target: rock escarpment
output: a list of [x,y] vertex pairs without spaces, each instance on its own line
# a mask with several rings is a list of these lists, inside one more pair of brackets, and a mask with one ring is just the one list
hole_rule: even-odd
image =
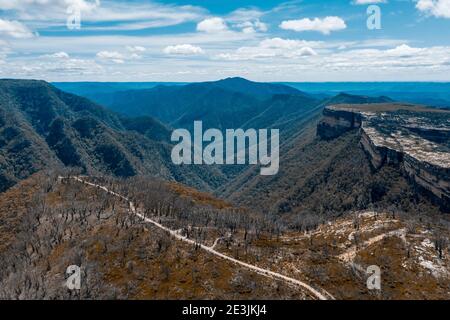
[[325,108],[323,112],[323,117],[319,124],[318,123],[317,133],[321,138],[326,139],[333,139],[350,130],[361,127],[361,123],[362,117],[360,113],[352,112],[345,110],[340,110],[335,107],[329,107]]
[[392,104],[338,105],[325,107],[323,117],[317,128],[317,134],[323,139],[332,139],[348,131],[355,129],[360,129],[360,144],[365,151],[372,166],[376,170],[387,164],[397,166],[421,190],[442,207],[444,212],[450,212],[450,112],[442,110],[430,109],[418,106],[390,103]]

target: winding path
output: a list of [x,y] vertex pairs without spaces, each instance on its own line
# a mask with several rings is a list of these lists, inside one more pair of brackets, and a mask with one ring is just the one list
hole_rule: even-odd
[[[271,279],[278,279],[292,285],[295,285],[307,290],[315,298],[322,300],[334,299],[334,297],[329,293],[322,289],[321,288],[322,293],[305,283],[301,281],[267,269],[261,268],[226,255],[214,249],[216,242],[210,247],[197,242],[182,235],[176,230],[169,229],[156,221],[143,215],[128,198],[106,188],[106,187],[89,182],[79,177],[75,176],[76,177],[68,177],[87,185],[101,189],[108,193],[128,202],[130,211],[144,221],[152,224],[168,233],[176,239],[196,246],[216,256],[234,263]],[[59,179],[64,179],[63,177],[59,177]]]

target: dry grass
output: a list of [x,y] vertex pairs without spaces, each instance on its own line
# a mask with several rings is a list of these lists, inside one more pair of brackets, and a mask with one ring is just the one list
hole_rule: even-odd
[[[306,282],[318,288],[323,288],[339,299],[449,299],[450,259],[448,250],[440,260],[433,245],[433,237],[437,232],[449,236],[448,231],[433,223],[394,217],[389,214],[376,214],[368,212],[343,216],[308,233],[289,231],[276,236],[265,232],[257,236],[250,230],[244,242],[244,230],[237,230],[228,241],[220,241],[215,249],[228,255],[253,264]],[[122,228],[117,225],[117,221],[130,218],[126,204],[112,196],[105,212],[114,210],[114,215],[99,220],[92,218],[86,226],[67,224],[73,234],[71,239],[63,238],[62,242],[52,247],[47,257],[33,257],[36,270],[45,274],[49,286],[61,286],[66,267],[73,263],[75,255],[79,254],[83,266],[89,266],[89,280],[92,287],[91,298],[174,299],[301,299],[309,298],[301,290],[261,276],[171,238],[159,229],[137,221]],[[6,223],[0,224],[3,250],[13,242],[27,207],[31,204],[34,194],[40,190],[32,177],[0,196],[0,214]],[[47,206],[70,208],[78,203],[98,203],[105,192],[73,182],[59,185],[45,195]],[[382,292],[371,291],[366,288],[366,267],[373,264],[380,266],[382,273]],[[184,197],[193,197],[203,205],[219,204],[219,208],[223,208],[224,203],[208,195],[174,184],[175,190]],[[212,244],[219,234],[217,230],[211,229],[206,234],[205,243]]]
[[209,205],[217,209],[225,209],[233,207],[231,204],[223,200],[219,199],[208,193],[202,192],[190,187],[174,182],[170,182],[172,183],[168,183],[170,189],[180,196],[185,197],[191,199],[195,203],[201,205]]

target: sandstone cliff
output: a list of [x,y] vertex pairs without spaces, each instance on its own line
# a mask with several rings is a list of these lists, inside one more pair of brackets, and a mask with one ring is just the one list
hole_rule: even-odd
[[325,107],[323,117],[317,128],[317,134],[323,139],[332,139],[339,136],[347,131],[356,129],[360,130],[360,144],[365,151],[372,166],[376,170],[387,164],[397,166],[410,180],[416,186],[442,207],[444,212],[450,212],[450,112],[441,110],[430,109],[418,106],[390,103],[392,104],[338,105]]

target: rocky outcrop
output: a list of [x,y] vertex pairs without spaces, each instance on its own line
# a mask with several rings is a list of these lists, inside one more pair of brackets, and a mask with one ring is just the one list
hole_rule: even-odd
[[425,139],[438,143],[445,143],[450,141],[450,130],[437,129],[424,127],[412,126],[410,126],[405,128],[424,138]]
[[450,112],[433,110],[401,105],[392,104],[389,108],[385,105],[381,106],[373,105],[343,105],[329,106],[324,109],[323,118],[318,125],[317,134],[323,139],[332,139],[341,135],[347,131],[359,128],[360,134],[360,143],[367,155],[372,167],[376,170],[387,164],[398,167],[409,179],[416,186],[442,207],[445,212],[450,212]]
[[361,132],[361,139],[360,141],[361,145],[366,152],[373,168],[378,169],[382,167],[383,165],[388,164],[392,165],[397,166],[401,164],[403,160],[403,153],[383,146],[379,146],[375,145],[371,138],[364,129]]
[[405,172],[412,180],[419,187],[430,195],[432,200],[441,205],[446,212],[450,212],[450,168],[445,168],[434,165],[427,162],[421,161],[407,154],[403,162],[403,168]]
[[323,113],[323,117],[319,123],[317,129],[317,133],[321,138],[326,139],[332,139],[337,137],[348,131],[361,126],[361,114],[353,112],[349,112],[345,110],[340,110],[331,106],[324,109]]

